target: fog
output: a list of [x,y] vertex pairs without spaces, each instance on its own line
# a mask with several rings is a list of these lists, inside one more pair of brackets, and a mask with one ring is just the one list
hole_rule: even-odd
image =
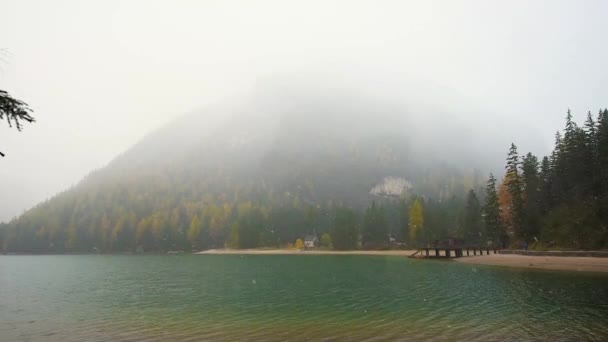
[[604,1],[183,1],[46,1],[2,0],[0,8],[0,87],[32,106],[37,121],[20,132],[5,126],[0,128],[0,150],[8,155],[0,160],[0,221],[8,220],[41,201],[77,183],[86,174],[105,165],[149,133],[187,113],[206,115],[200,122],[214,123],[222,120],[226,112],[204,110],[219,103],[248,103],[251,99],[277,101],[290,91],[307,102],[365,97],[382,109],[399,108],[391,115],[407,117],[411,130],[435,143],[436,151],[460,138],[474,148],[466,152],[466,158],[480,167],[483,173],[501,169],[509,144],[514,141],[522,152],[545,154],[552,148],[554,131],[562,127],[568,107],[580,123],[589,109],[595,114],[599,108],[608,106],[608,47],[606,43],[608,3]]

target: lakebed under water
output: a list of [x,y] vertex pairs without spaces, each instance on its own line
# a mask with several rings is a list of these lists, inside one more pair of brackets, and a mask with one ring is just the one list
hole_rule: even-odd
[[0,256],[0,341],[158,341],[245,340],[249,341],[352,340],[549,340],[553,341],[608,340],[608,275],[524,270],[436,261],[416,260],[393,256],[327,255],[71,255],[59,256]]

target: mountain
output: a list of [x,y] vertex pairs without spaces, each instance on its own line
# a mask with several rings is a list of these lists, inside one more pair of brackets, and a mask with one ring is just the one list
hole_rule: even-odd
[[[433,118],[423,127],[419,124],[420,113],[412,113],[406,108],[348,91],[320,89],[285,89],[280,87],[254,94],[249,100],[231,101],[186,115],[150,134],[104,167],[91,173],[76,186],[31,209],[20,217],[0,228],[0,240],[5,251],[45,252],[162,250],[219,247],[235,242],[245,224],[239,217],[259,215],[261,226],[279,237],[255,233],[253,246],[285,243],[313,230],[320,232],[330,230],[333,209],[340,206],[362,211],[371,201],[395,203],[417,196],[440,203],[463,197],[466,191],[479,186],[483,177],[470,162],[467,151],[474,150],[457,134],[465,129],[452,122],[449,132],[433,133]],[[403,216],[394,215],[394,235],[402,236]],[[436,118],[445,124],[446,118]]]

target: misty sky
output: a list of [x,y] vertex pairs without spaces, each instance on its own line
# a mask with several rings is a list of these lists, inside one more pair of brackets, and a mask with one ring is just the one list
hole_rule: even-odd
[[4,121],[0,125],[0,150],[8,155],[0,161],[0,222],[75,184],[90,171],[103,166],[149,132],[180,115],[241,94],[247,94],[266,79],[279,75],[285,80],[305,78],[309,84],[336,82],[388,94],[391,98],[441,105],[443,115],[452,115],[466,121],[471,128],[469,135],[482,130],[493,132],[504,145],[505,156],[511,140],[518,144],[521,152],[547,153],[552,146],[554,130],[562,127],[566,109],[571,108],[577,120],[581,122],[589,109],[595,115],[600,107],[608,107],[608,1],[203,1],[55,1],[0,0],[0,88],[29,103],[38,121],[21,132],[9,129]]

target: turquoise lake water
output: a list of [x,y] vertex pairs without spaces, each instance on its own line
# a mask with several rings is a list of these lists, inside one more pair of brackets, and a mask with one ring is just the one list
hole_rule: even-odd
[[83,255],[79,256],[0,256],[0,341],[307,341],[394,341],[445,340],[500,341],[507,340],[570,341],[608,341],[608,276],[604,274],[572,273],[523,270],[437,261],[415,260],[393,256],[319,255],[170,255],[162,256]]

